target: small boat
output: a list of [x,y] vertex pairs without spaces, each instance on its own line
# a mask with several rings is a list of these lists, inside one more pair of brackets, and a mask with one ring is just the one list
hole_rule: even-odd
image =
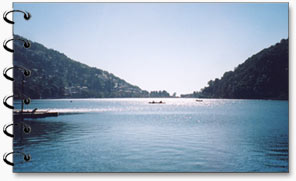
[[200,99],[196,99],[196,102],[202,102],[204,101]]
[[37,111],[37,109],[32,110],[34,111],[14,111],[13,114],[14,119],[30,118],[34,119],[39,118],[52,117],[56,117],[60,114],[57,112],[40,111]]
[[155,101],[151,101],[153,102],[149,102],[149,104],[165,104],[165,102],[161,101],[157,102]]

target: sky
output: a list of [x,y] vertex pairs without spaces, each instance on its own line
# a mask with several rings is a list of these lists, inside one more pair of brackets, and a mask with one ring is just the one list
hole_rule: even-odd
[[232,70],[238,65],[244,62],[247,58],[272,45],[284,38],[288,38],[288,3],[14,3],[14,8],[30,12],[32,17],[29,21],[25,21],[22,14],[14,13],[14,33],[58,51],[79,62],[108,71],[132,84],[149,91],[158,90],[166,90],[171,94],[175,92],[179,95],[197,91],[206,86],[208,81],[217,78],[221,78],[224,72]]

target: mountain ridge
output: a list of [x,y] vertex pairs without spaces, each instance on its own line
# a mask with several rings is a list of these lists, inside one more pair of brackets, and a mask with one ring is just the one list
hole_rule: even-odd
[[[31,44],[30,48],[25,49],[21,41],[13,41],[13,47],[15,51],[13,55],[13,65],[20,66],[31,69],[32,75],[25,79],[25,88],[23,93],[21,83],[23,76],[22,72],[14,70],[13,75],[15,79],[13,86],[14,96],[19,97],[23,94],[33,99],[60,98],[101,98],[148,97],[175,97],[175,95],[170,96],[167,91],[153,91],[149,92],[129,83],[109,72],[95,67],[91,67],[70,58],[56,50],[47,48],[43,45],[39,43],[31,41],[18,35],[14,35],[14,38],[28,40]],[[181,97],[204,98],[220,98],[243,99],[288,99],[289,92],[289,60],[289,52],[288,39],[282,39],[281,42],[264,49],[248,58],[247,60],[240,64],[232,71],[225,72],[221,78],[209,81],[207,86],[198,91],[196,91],[191,94],[181,94]]]
[[217,78],[209,81],[207,86],[198,91],[196,91],[191,94],[184,94],[180,97],[212,98],[220,98],[243,99],[280,99],[287,100],[289,96],[289,39],[282,39],[280,42],[262,50],[250,57],[231,71],[225,72],[221,78]]
[[[165,91],[155,91],[149,92],[129,83],[113,74],[101,69],[84,64],[70,58],[56,50],[47,48],[43,45],[39,43],[31,41],[19,35],[14,35],[14,39],[23,39],[29,41],[31,45],[30,48],[24,48],[21,41],[14,41],[13,46],[14,50],[13,59],[13,65],[20,66],[30,69],[33,75],[25,79],[26,83],[24,93],[27,97],[39,99],[50,98],[101,98],[134,97],[160,97],[169,97],[169,94]],[[15,82],[19,82],[13,84],[13,90],[15,95],[21,95],[21,87],[22,73],[19,71],[14,71]]]

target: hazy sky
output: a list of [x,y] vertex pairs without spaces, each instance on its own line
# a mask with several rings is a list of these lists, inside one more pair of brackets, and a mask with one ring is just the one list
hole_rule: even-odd
[[244,61],[250,56],[288,36],[288,3],[14,3],[14,9],[29,11],[33,17],[28,21],[24,20],[22,14],[15,14],[14,18],[16,22],[14,26],[14,33],[20,35],[63,53],[74,60],[108,71],[132,84],[136,85],[145,90],[166,90],[171,93],[177,92],[177,94],[190,93],[207,85],[208,80],[221,77],[225,71],[233,70],[236,66]]

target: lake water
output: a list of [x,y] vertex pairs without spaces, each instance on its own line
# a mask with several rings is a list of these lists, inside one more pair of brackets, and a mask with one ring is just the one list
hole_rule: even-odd
[[[151,100],[159,101],[160,99],[89,99],[55,100],[32,100],[31,104],[24,108],[31,109],[38,108],[42,110],[60,111],[60,116],[24,121],[32,127],[31,134],[23,134],[20,130],[15,128],[14,151],[20,151],[31,154],[32,159],[28,162],[23,161],[20,155],[14,155],[14,172],[288,172],[288,132],[289,128],[288,109],[288,101],[203,99],[203,102],[198,102],[193,99],[185,99],[162,99],[166,104],[147,104]],[[15,106],[20,107],[16,102]]]

